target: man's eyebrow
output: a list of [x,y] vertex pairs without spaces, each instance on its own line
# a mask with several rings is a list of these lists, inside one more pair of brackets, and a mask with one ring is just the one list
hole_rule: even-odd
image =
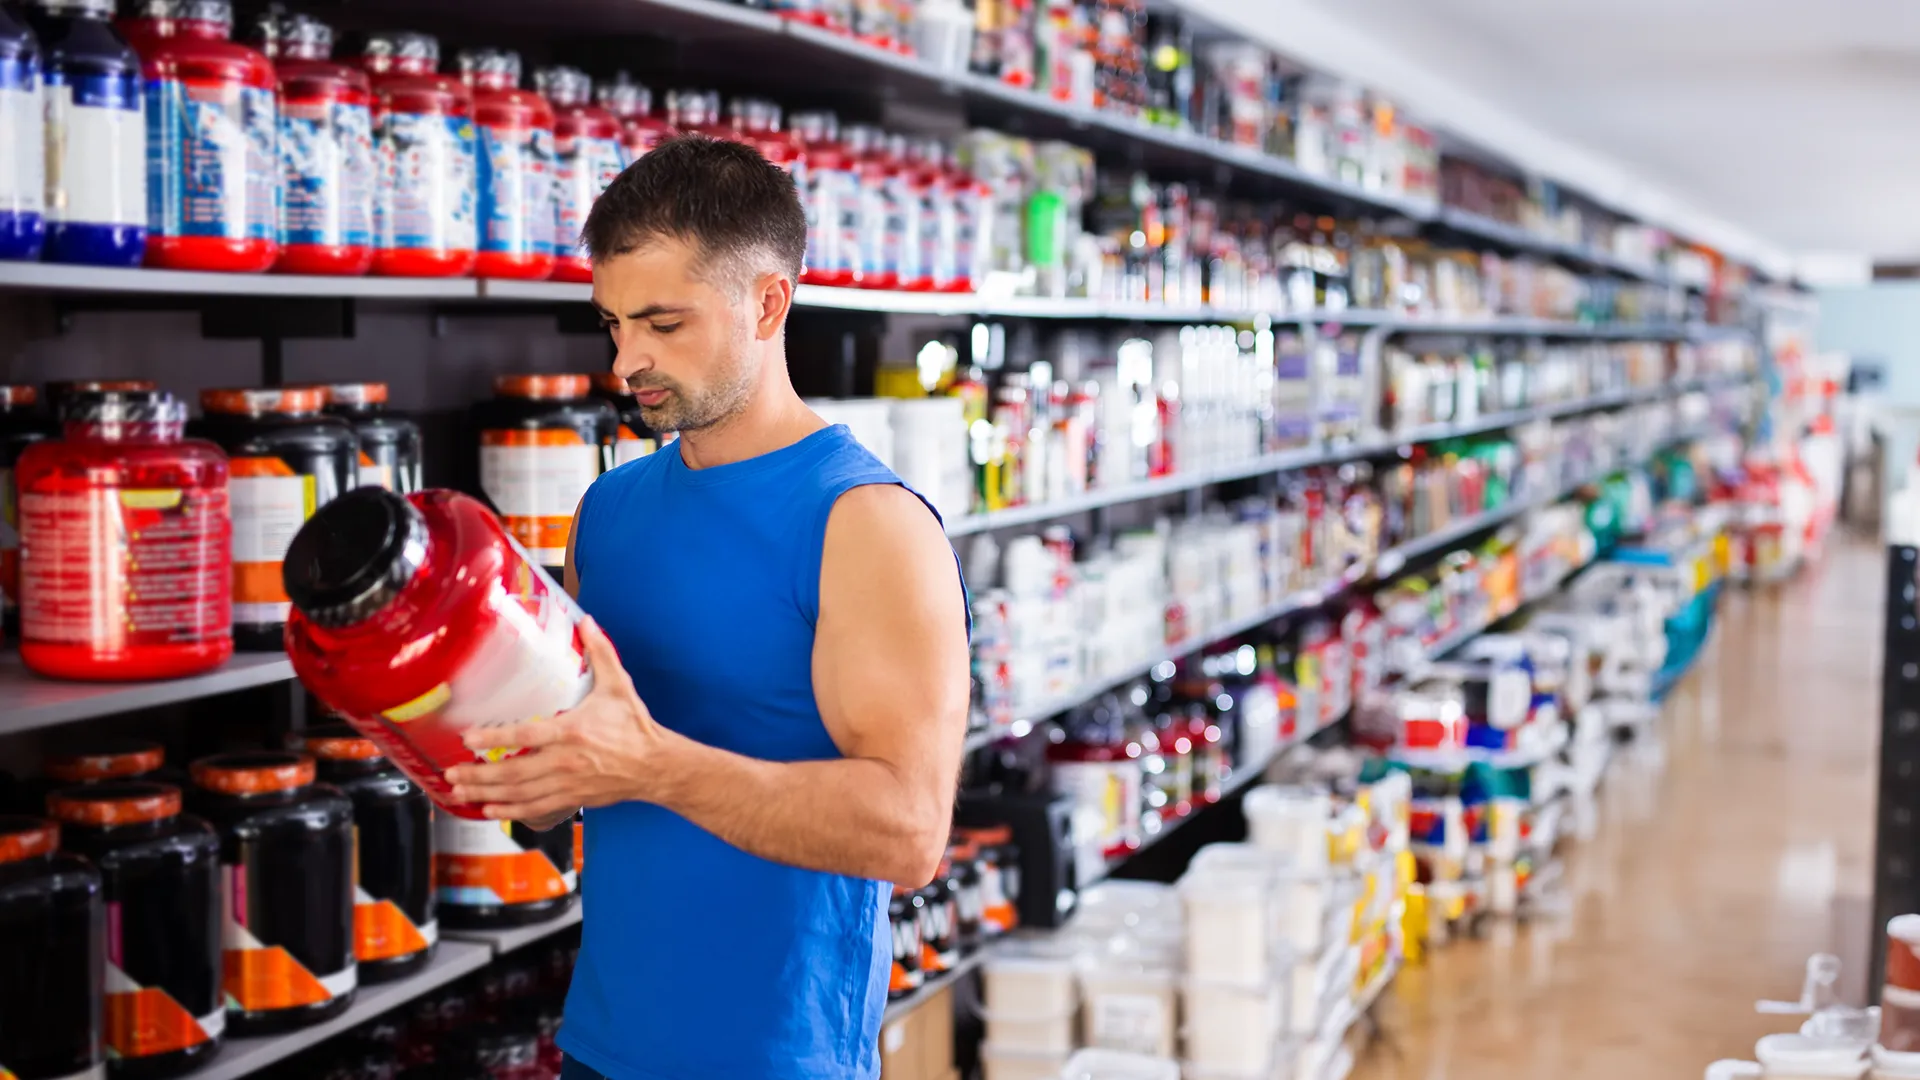
[[[692,307],[662,304],[653,304],[625,316],[627,320],[635,321],[653,318],[664,315],[683,315],[691,311]],[[611,312],[597,301],[590,299],[591,306],[604,318],[617,318]]]

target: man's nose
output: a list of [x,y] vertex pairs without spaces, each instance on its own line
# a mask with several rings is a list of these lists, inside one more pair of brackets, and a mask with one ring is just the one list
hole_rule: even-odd
[[618,345],[612,369],[613,373],[623,379],[631,379],[634,375],[652,370],[654,362],[639,342],[633,340],[641,335],[628,335],[628,340],[622,342]]

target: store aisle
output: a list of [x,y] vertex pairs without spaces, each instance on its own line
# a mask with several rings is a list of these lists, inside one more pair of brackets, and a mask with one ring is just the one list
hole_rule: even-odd
[[1795,997],[1808,954],[1828,950],[1844,958],[1843,994],[1857,1002],[1864,986],[1870,895],[1883,569],[1881,546],[1856,540],[1837,543],[1822,566],[1777,592],[1731,590],[1710,649],[1667,706],[1661,740],[1622,750],[1600,793],[1597,836],[1566,843],[1565,915],[1520,926],[1489,922],[1480,940],[1455,942],[1401,975],[1377,1013],[1382,1030],[1353,1073],[1354,1080],[1605,1080],[1696,1077],[1716,1057],[1748,1057],[1755,1038],[1799,1021],[1753,1014],[1754,999]]

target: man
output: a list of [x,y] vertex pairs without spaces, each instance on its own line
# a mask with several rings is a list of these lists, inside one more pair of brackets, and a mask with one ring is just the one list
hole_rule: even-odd
[[891,953],[886,882],[917,888],[934,877],[947,838],[968,702],[967,601],[938,517],[841,427],[829,427],[797,398],[785,366],[784,331],[804,253],[807,224],[791,178],[744,145],[687,135],[664,142],[613,182],[591,212],[582,237],[594,261],[593,301],[618,348],[613,371],[627,380],[650,427],[680,434],[677,443],[602,476],[579,505],[569,545],[565,582],[595,623],[584,630],[595,688],[579,706],[556,718],[472,733],[470,747],[533,752],[452,771],[456,799],[485,804],[488,816],[551,829],[585,807],[584,935],[559,1041],[569,1057],[565,1080],[736,1080],[873,1077]]

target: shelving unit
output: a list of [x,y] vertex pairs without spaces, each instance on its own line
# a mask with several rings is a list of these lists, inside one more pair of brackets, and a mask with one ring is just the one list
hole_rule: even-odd
[[908,1015],[945,989],[957,983],[967,974],[976,969],[988,958],[990,950],[984,947],[961,957],[955,967],[930,979],[919,989],[887,1004],[883,1017],[883,1026]]
[[218,670],[202,675],[179,679],[129,683],[89,683],[57,681],[36,676],[25,669],[17,652],[0,653],[0,735],[9,735],[45,727],[190,700],[292,680],[292,666],[283,653],[238,653]]
[[549,937],[565,929],[580,924],[583,918],[583,901],[577,897],[572,906],[562,915],[543,922],[500,930],[444,930],[444,936],[451,939],[488,946],[495,954],[505,954]]

